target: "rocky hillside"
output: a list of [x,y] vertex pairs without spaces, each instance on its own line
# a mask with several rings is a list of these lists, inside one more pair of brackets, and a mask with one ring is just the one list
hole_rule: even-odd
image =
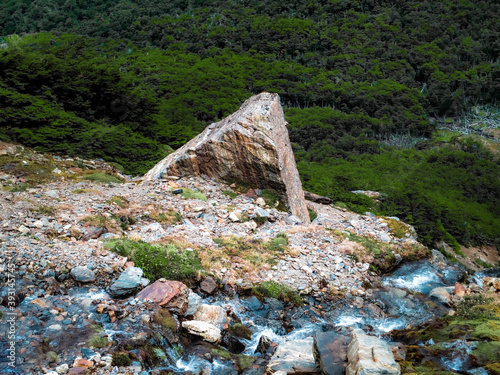
[[[286,346],[304,345],[301,362],[315,374],[327,354],[317,342],[333,338],[307,335],[300,341],[285,340],[277,353],[287,353],[285,362],[272,355],[279,340],[255,331],[260,324],[269,324],[274,335],[285,335],[313,324],[341,318],[339,314],[353,308],[368,317],[387,319],[394,315],[387,306],[381,305],[379,273],[395,269],[398,265],[428,257],[431,251],[419,244],[411,227],[393,218],[358,215],[332,206],[308,201],[313,223],[301,224],[298,218],[280,210],[279,197],[264,190],[244,188],[235,184],[229,186],[204,177],[168,178],[145,182],[122,175],[103,161],[58,157],[3,143],[0,158],[0,236],[1,262],[4,278],[1,309],[4,323],[15,316],[17,368],[1,363],[4,373],[99,374],[235,373],[256,374],[286,370],[286,363],[298,361]],[[353,330],[352,343],[369,342],[377,338]],[[405,292],[397,300],[419,305],[415,297]],[[14,300],[9,299],[10,278],[15,279]],[[216,363],[225,363],[228,372],[215,372]],[[186,357],[197,359],[195,368],[181,361]],[[429,316],[437,316],[446,309],[435,306]],[[341,325],[343,337],[349,337],[350,325]],[[8,351],[8,342],[3,335],[2,350]],[[357,349],[348,348],[353,358]],[[245,314],[254,314],[249,322]],[[314,344],[319,351],[314,358]]]

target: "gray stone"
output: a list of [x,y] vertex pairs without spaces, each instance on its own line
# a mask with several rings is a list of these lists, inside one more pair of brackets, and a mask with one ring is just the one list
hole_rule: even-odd
[[128,267],[110,287],[109,289],[109,293],[112,297],[117,298],[124,298],[134,293],[143,286],[143,277],[142,279],[143,272],[141,268],[135,267]]
[[260,217],[264,217],[268,218],[270,215],[268,211],[262,208],[258,207],[255,209],[255,213]]
[[95,273],[87,267],[83,266],[79,266],[72,269],[71,269],[70,273],[74,280],[80,282],[84,283],[93,282],[96,280]]
[[190,290],[189,289],[188,302],[188,308],[185,313],[186,316],[195,314],[199,307],[201,306],[202,302],[202,297],[195,293]]
[[445,304],[449,304],[451,300],[451,297],[448,291],[445,287],[437,287],[433,289],[430,292],[429,296],[434,299],[441,303]]
[[331,332],[317,332],[314,337],[314,355],[317,362],[323,375],[343,375],[345,372],[345,368],[347,365],[347,351],[349,342],[349,338],[330,331]]
[[319,369],[316,364],[313,352],[313,338],[309,336],[309,338],[285,342],[280,344],[271,359],[267,367],[268,372],[284,371],[288,374],[319,374]]
[[211,324],[215,326],[221,330],[227,322],[227,317],[225,309],[222,306],[203,304],[199,306],[199,307],[193,317],[194,320],[206,322]]
[[366,335],[361,329],[354,329],[351,334],[351,340],[348,349],[348,365],[346,371],[346,375],[401,375],[400,365],[395,361],[393,353],[387,343],[379,338]]
[[206,322],[193,320],[193,321],[182,321],[182,327],[187,330],[191,334],[195,335],[200,336],[206,341],[213,343],[218,343],[221,338],[221,330],[213,325]]

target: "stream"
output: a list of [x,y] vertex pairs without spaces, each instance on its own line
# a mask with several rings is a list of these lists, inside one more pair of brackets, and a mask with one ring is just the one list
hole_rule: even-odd
[[[355,306],[350,299],[339,308],[324,309],[321,315],[309,306],[297,308],[287,311],[283,310],[285,304],[271,298],[266,298],[263,304],[254,297],[240,297],[236,295],[229,299],[207,301],[231,309],[236,317],[252,331],[252,340],[240,339],[246,348],[242,354],[259,357],[255,352],[263,335],[278,345],[283,342],[310,337],[317,331],[338,330],[346,330],[357,327],[387,339],[387,333],[394,329],[400,329],[421,324],[446,314],[449,308],[441,304],[428,303],[431,299],[428,294],[436,287],[444,287],[453,288],[456,281],[460,280],[465,272],[453,266],[438,267],[428,261],[421,261],[413,263],[405,264],[392,274],[382,278],[380,287],[373,290],[372,303]],[[163,368],[179,374],[198,373],[219,375],[232,374],[236,372],[230,361],[215,360],[210,361],[192,354],[183,354],[172,348],[166,348],[166,353],[170,363]],[[463,372],[469,365],[464,358],[474,348],[474,344],[459,341],[446,344],[451,351],[450,356],[442,358],[442,365],[446,370],[472,374],[487,374],[484,369],[479,369]],[[484,274],[479,274],[473,279],[477,282]],[[286,328],[284,322],[291,323]]]

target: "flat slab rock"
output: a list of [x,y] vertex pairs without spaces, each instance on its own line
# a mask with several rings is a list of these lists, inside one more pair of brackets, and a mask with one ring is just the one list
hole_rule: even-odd
[[348,348],[348,366],[346,370],[346,375],[397,375],[401,374],[400,365],[395,361],[394,356],[388,344],[384,341],[376,337],[366,335],[361,329],[354,329],[351,334],[351,341]]
[[283,371],[289,374],[294,374],[315,375],[320,373],[313,354],[313,338],[309,336],[309,338],[285,342],[279,345],[276,351],[272,357],[267,367],[266,374],[273,374],[279,371]]

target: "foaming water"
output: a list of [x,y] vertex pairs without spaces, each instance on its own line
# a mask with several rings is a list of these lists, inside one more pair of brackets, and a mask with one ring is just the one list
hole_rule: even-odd
[[[402,266],[390,276],[386,277],[383,283],[385,285],[389,285],[414,291],[416,291],[427,294],[435,287],[445,286],[446,284],[443,279],[448,274],[435,268],[428,262],[416,262],[418,263],[406,264]],[[451,275],[451,272],[447,272]]]

